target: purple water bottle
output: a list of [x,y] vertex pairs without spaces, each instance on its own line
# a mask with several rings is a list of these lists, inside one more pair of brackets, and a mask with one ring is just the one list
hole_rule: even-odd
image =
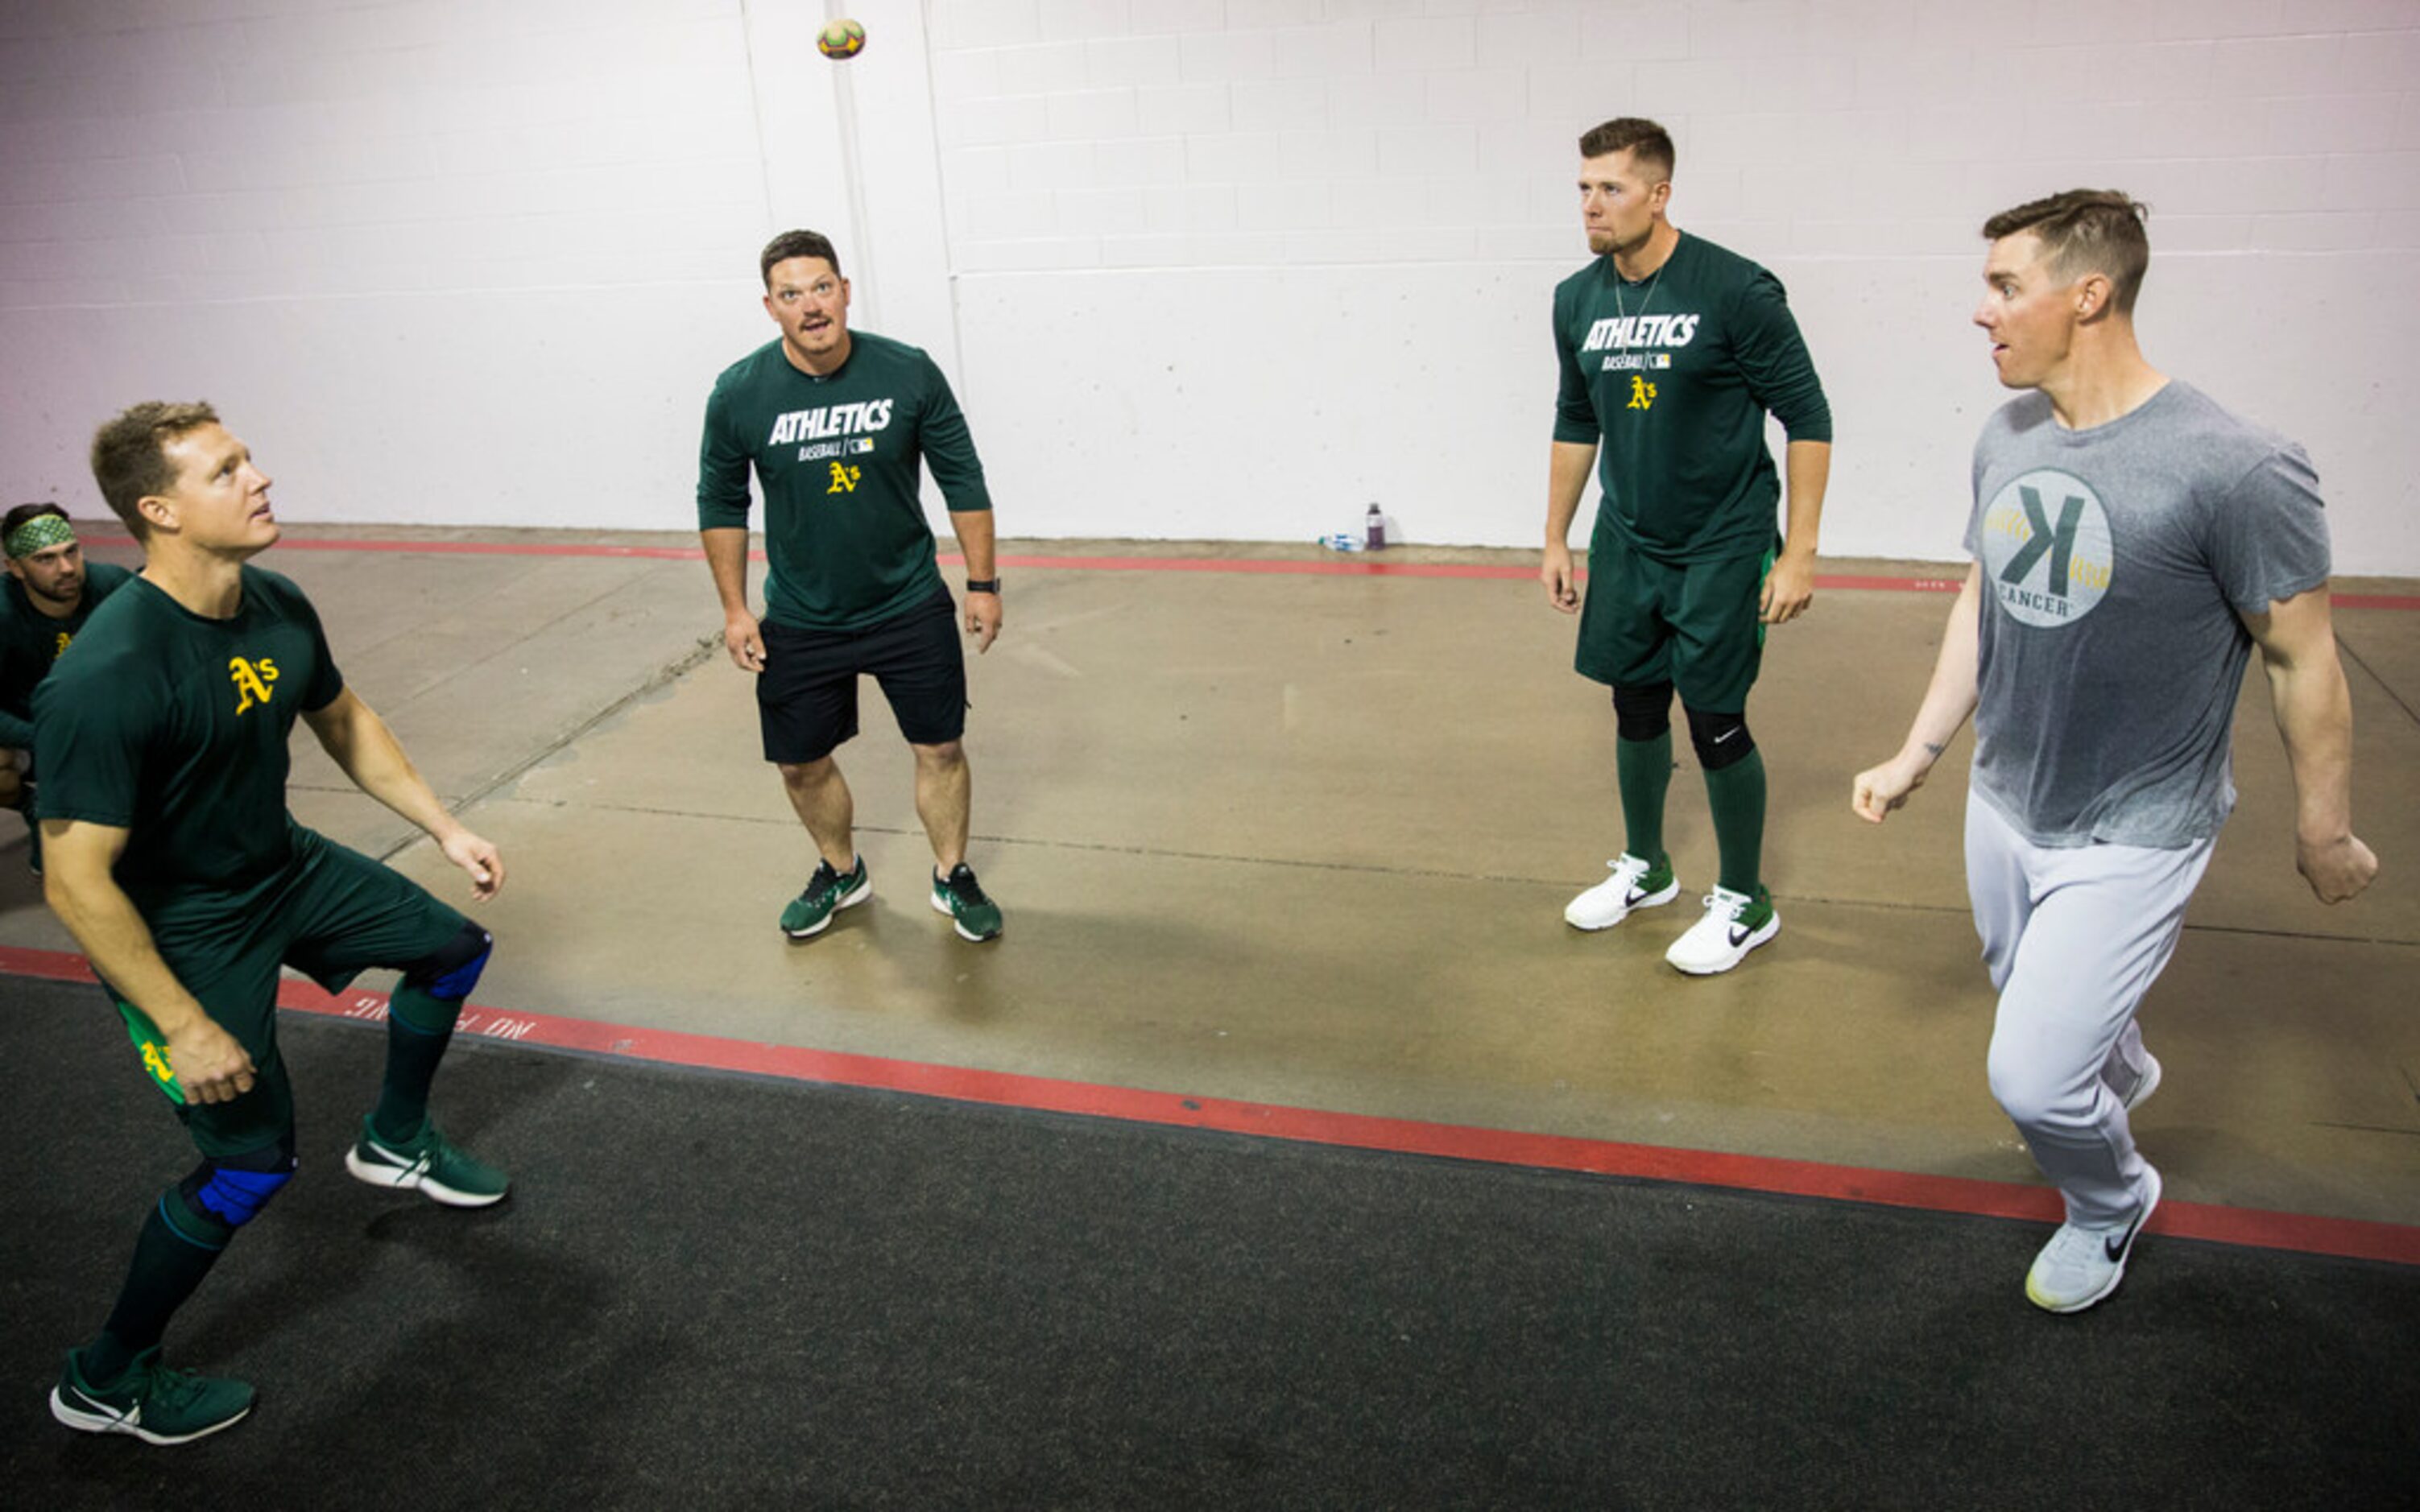
[[1365,518],[1365,548],[1370,550],[1383,549],[1387,544],[1385,531],[1385,518],[1377,502],[1373,501],[1369,506]]

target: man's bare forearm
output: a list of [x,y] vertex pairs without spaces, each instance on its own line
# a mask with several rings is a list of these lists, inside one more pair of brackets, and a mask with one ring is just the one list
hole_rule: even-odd
[[2274,713],[2296,789],[2298,841],[2308,846],[2331,843],[2351,834],[2351,710],[2348,684],[2331,639],[2323,653],[2314,650],[2289,659],[2263,656]]
[[701,531],[702,544],[718,595],[726,617],[747,610],[746,583],[749,532],[745,528],[719,528]]
[[954,511],[950,516],[953,532],[962,558],[967,578],[973,580],[990,580],[997,576],[996,562],[995,521],[990,510]]
[[1944,639],[1931,680],[1901,750],[1902,759],[1921,758],[1922,769],[1930,770],[1974,711],[1978,698],[1980,567],[1971,566],[1945,625]]
[[1785,453],[1787,495],[1784,553],[1813,558],[1817,555],[1823,501],[1826,494],[1832,448],[1828,441],[1789,441]]
[[1548,545],[1567,545],[1569,529],[1575,519],[1597,455],[1597,447],[1592,444],[1555,441],[1552,447],[1545,540]]
[[329,707],[304,716],[324,748],[356,787],[427,834],[441,841],[458,825],[410,758],[384,720],[349,688]]

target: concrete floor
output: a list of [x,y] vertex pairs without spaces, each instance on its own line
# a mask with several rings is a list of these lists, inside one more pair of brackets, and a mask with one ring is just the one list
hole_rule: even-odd
[[[877,895],[812,943],[787,944],[773,922],[814,859],[758,749],[751,683],[723,657],[706,569],[693,557],[444,553],[448,542],[693,548],[694,537],[297,529],[265,562],[312,592],[351,685],[387,717],[440,793],[506,854],[510,885],[482,917],[500,940],[477,999],[496,1007],[970,1067],[1359,1113],[2020,1181],[2034,1174],[1983,1084],[1991,1009],[1961,880],[1962,748],[1911,809],[1876,831],[1847,810],[1849,777],[1894,748],[1923,689],[1947,597],[1836,590],[1773,640],[1751,716],[1772,776],[1767,873],[1785,920],[1781,938],[1726,978],[1684,980],[1660,961],[1713,878],[1714,846],[1684,742],[1668,825],[1684,900],[1600,936],[1569,931],[1559,910],[1621,849],[1606,698],[1569,671],[1573,622],[1547,609],[1533,580],[1018,567],[1016,558],[1138,548],[1008,545],[1008,631],[972,669],[975,866],[1007,912],[1007,936],[981,949],[959,942],[924,899],[929,852],[911,808],[909,758],[870,686],[861,737],[842,751]],[[2236,772],[2243,798],[2143,1023],[2168,1077],[2137,1126],[2180,1199],[2420,1224],[2420,897],[2397,873],[2420,850],[2420,612],[2339,609],[2357,717],[2356,818],[2386,873],[2357,904],[2322,908],[2292,871],[2290,787],[2256,662],[2241,713]],[[293,806],[302,820],[458,898],[460,879],[400,821],[354,792],[305,735],[298,741]],[[71,949],[20,865],[0,866],[0,944]],[[1388,559],[1521,566],[1520,553],[1410,552]],[[1931,573],[1907,564],[1833,562],[1826,573]],[[2338,592],[2414,593],[2411,583],[2343,582]],[[1154,556],[1240,554],[1154,544]]]

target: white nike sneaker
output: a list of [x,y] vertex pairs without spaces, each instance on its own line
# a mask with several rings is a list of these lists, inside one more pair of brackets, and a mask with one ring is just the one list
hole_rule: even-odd
[[2146,1196],[2130,1221],[2120,1227],[2093,1229],[2064,1223],[2033,1262],[2024,1286],[2029,1302],[2053,1313],[2069,1314],[2085,1310],[2107,1297],[2119,1286],[2133,1242],[2161,1199],[2163,1183],[2157,1169],[2146,1165]]
[[1608,864],[1612,875],[1575,897],[1566,908],[1566,922],[1581,930],[1599,931],[1619,924],[1634,910],[1669,903],[1679,895],[1679,887],[1668,858],[1659,866],[1626,852]]
[[1718,887],[1704,899],[1705,913],[1668,950],[1666,959],[1673,967],[1690,975],[1710,975],[1728,971],[1738,964],[1749,951],[1777,935],[1779,918],[1763,887],[1753,897]]

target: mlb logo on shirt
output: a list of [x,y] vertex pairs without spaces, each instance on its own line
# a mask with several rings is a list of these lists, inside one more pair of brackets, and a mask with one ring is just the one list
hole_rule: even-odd
[[870,438],[853,438],[845,443],[845,453],[848,455],[870,454],[875,448],[875,441]]

